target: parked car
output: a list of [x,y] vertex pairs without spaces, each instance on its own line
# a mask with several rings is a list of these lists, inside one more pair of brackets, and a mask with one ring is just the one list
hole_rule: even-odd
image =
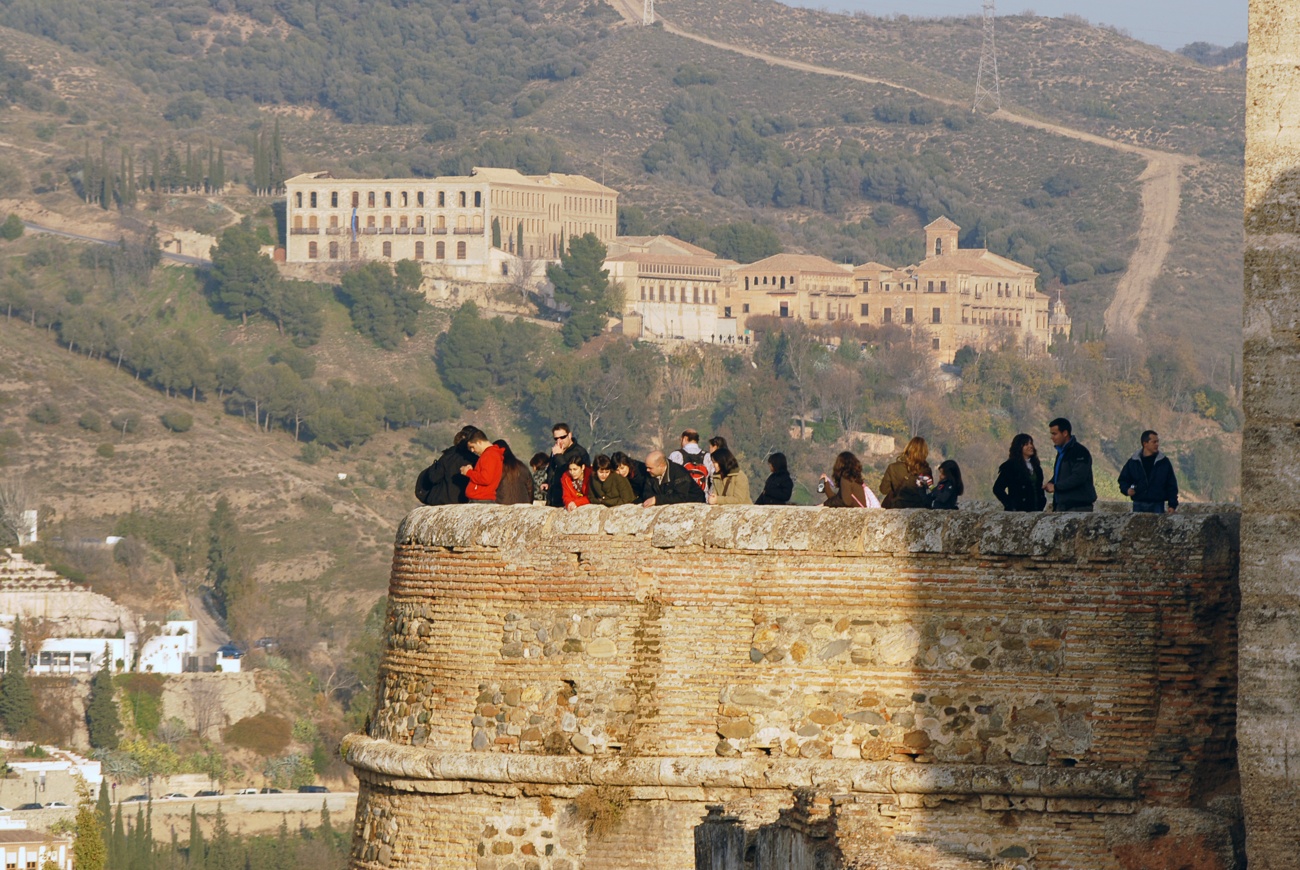
[[16,809],[17,811],[40,810],[45,808],[41,803],[29,802],[19,805]]
[[259,793],[264,794],[282,794],[281,790],[276,788],[265,787],[261,789]]
[[44,808],[48,809],[69,808],[69,805],[61,801],[53,801],[45,803]]
[[126,798],[121,802],[145,802],[151,800],[146,794],[136,794]]
[[320,785],[303,785],[296,790],[300,793],[327,793],[330,791],[327,787]]
[[175,800],[188,799],[188,795],[181,793],[168,793],[161,796],[160,800]]
[[255,641],[254,646],[263,650],[269,650],[278,646],[278,639],[274,637],[263,637]]
[[259,793],[257,788],[241,788],[234,793],[237,795],[255,795]]
[[240,658],[245,654],[235,644],[227,643],[218,648],[217,653],[224,658]]
[[200,790],[195,793],[196,798],[221,796],[225,793],[220,790]]

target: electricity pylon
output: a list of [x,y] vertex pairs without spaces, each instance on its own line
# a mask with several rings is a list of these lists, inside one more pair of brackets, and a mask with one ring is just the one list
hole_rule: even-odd
[[1000,89],[996,55],[994,22],[996,14],[994,0],[983,0],[983,42],[974,100],[973,111],[978,111],[987,104],[992,104],[995,111],[1001,108]]
[[654,0],[644,0],[643,15],[643,26],[649,26],[655,23]]

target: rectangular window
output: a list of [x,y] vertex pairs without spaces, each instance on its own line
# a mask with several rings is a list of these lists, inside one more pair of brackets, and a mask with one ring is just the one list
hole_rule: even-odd
[[869,316],[869,304],[864,303],[860,305],[860,314],[863,318]]
[[374,208],[376,203],[375,192],[371,191],[367,193],[367,207]]
[[932,280],[927,282],[927,292],[934,292],[934,283]]
[[333,191],[335,192],[331,192],[331,207],[337,208],[339,203],[339,196],[337,191]]
[[475,191],[474,196],[474,207],[481,207],[482,203],[482,191]]
[[392,195],[391,191],[384,191],[384,207],[388,208],[392,207]]
[[339,255],[339,244],[336,240],[329,243],[329,258],[332,260],[337,260]]
[[425,195],[423,191],[417,191],[416,198],[417,206],[424,206],[425,202]]
[[446,256],[445,249],[445,242],[441,241],[437,241],[435,248],[435,258],[438,260],[444,260]]
[[316,259],[318,256],[318,246],[317,242],[313,241],[308,243],[308,255],[309,259]]
[[912,324],[914,321],[914,310],[910,307],[905,309],[905,317],[904,322],[907,324]]
[[295,208],[301,208],[303,203],[302,196],[302,192],[295,192]]
[[445,207],[446,203],[445,192],[440,190],[437,194],[437,206],[441,207]]
[[932,321],[930,322],[937,324],[941,322],[941,309],[936,307],[937,308],[932,308]]
[[382,243],[382,256],[386,258],[392,258],[392,244],[389,240]]
[[359,207],[359,192],[355,191],[351,195],[351,206],[355,208]]
[[882,322],[885,323],[892,323],[892,309],[890,308],[883,309]]
[[424,241],[417,241],[415,244],[415,259],[420,260],[424,258]]
[[[742,306],[742,313],[750,313],[750,304],[745,302]],[[729,313],[730,308],[726,309]],[[726,315],[730,317],[730,314]]]
[[467,243],[463,241],[457,243],[457,259],[462,260],[467,259]]
[[312,191],[309,195],[309,208],[316,208],[318,200],[317,199],[317,192]]
[[[732,318],[732,310],[730,306],[726,306],[728,307],[724,307],[724,318]],[[746,310],[747,312],[747,305]]]
[[947,283],[946,281],[940,281],[940,293],[948,293]]
[[932,349],[936,351],[940,349],[940,339],[936,337],[932,339]]

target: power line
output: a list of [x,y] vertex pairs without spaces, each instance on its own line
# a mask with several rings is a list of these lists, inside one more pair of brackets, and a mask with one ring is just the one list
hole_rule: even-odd
[[973,111],[979,111],[985,104],[992,104],[995,112],[1001,108],[1000,89],[996,55],[994,22],[996,17],[995,0],[983,0],[983,42],[975,92]]

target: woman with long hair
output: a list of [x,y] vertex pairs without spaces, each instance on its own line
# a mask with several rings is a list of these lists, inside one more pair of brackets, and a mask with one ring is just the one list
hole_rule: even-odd
[[1009,457],[999,468],[998,475],[992,491],[1007,511],[1025,512],[1042,511],[1046,505],[1046,495],[1043,490],[1044,474],[1032,437],[1025,433],[1019,433],[1013,438],[1009,450]]
[[502,476],[497,490],[496,501],[501,504],[531,504],[533,500],[533,478],[529,467],[516,457],[505,440],[498,440],[493,443],[503,450]]
[[752,500],[750,495],[748,478],[734,455],[724,444],[715,448],[712,454],[717,471],[712,489],[707,498],[709,504],[751,504]]
[[794,488],[793,479],[789,473],[787,459],[783,453],[777,452],[768,456],[768,462],[770,473],[765,482],[761,493],[753,502],[757,505],[786,505],[790,503]]
[[958,510],[958,497],[964,493],[964,486],[960,468],[956,460],[946,459],[938,466],[938,474],[939,478],[929,496],[929,506],[935,509],[946,510]]
[[819,490],[830,489],[832,493],[823,504],[824,507],[849,507],[878,508],[882,505],[875,495],[865,483],[860,460],[852,452],[844,451],[837,455],[830,478],[823,473],[820,477]]
[[928,462],[928,446],[925,440],[918,436],[911,439],[900,456],[887,467],[880,484],[882,504],[885,508],[923,508],[927,506],[927,492],[933,482],[931,468]]

